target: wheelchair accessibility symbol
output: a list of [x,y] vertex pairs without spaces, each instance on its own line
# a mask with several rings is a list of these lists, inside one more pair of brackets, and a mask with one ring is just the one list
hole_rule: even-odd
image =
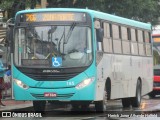
[[62,66],[62,58],[60,57],[52,57],[52,66],[54,67],[58,67]]

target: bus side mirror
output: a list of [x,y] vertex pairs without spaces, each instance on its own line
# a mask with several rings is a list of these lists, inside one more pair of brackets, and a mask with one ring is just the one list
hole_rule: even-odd
[[96,30],[96,34],[97,40],[98,42],[102,42],[103,40],[104,34],[104,30],[101,28],[97,29]]

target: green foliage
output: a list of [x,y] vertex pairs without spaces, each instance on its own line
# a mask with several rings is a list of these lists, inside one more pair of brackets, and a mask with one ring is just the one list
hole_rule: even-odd
[[6,10],[10,9],[14,1],[12,0],[1,0],[0,3],[0,9],[5,10]]
[[[66,7],[73,8],[87,8],[105,12],[108,13],[132,19],[144,22],[149,22],[153,24],[157,24],[158,18],[160,15],[160,0],[47,0],[48,2],[48,7],[56,8],[57,7],[63,7],[68,8]],[[0,9],[7,10],[11,9],[13,2],[19,2],[24,0],[1,0],[0,3]],[[30,7],[32,0],[26,0],[25,8]],[[35,0],[37,1],[39,0]]]
[[106,0],[108,6],[107,6],[105,10],[109,13],[111,14],[115,14],[120,16],[132,19],[144,22],[149,22],[155,24],[157,23],[158,18],[160,15],[159,8],[160,10],[159,0]]
[[8,16],[4,16],[9,19],[10,18],[14,17],[16,12],[20,10],[23,10],[26,6],[26,8],[30,6],[31,4],[31,0],[1,0],[0,3],[0,9],[1,9],[8,12]]
[[47,7],[66,7],[83,8],[87,8],[101,11],[112,14],[120,16],[127,18],[136,20],[144,22],[149,22],[153,24],[157,24],[158,20],[158,18],[160,15],[160,6],[159,2],[160,0],[53,0],[48,0],[49,6]]

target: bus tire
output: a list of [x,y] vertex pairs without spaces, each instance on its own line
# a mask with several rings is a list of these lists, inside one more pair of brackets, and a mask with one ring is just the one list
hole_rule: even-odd
[[95,101],[95,108],[96,112],[105,112],[106,110],[106,106],[107,96],[106,87],[105,87],[103,96],[103,100],[99,101]]
[[111,92],[111,83],[110,79],[107,79],[106,86],[107,98],[107,100],[110,100]]
[[131,99],[131,103],[132,107],[139,107],[141,103],[141,84],[140,80],[137,81],[136,92],[136,96],[132,98]]
[[123,108],[129,108],[131,104],[130,102],[130,98],[122,98],[122,104]]
[[33,101],[33,107],[35,112],[40,112],[44,113],[45,109],[46,101]]
[[156,94],[152,92],[148,94],[149,96],[149,98],[155,98]]

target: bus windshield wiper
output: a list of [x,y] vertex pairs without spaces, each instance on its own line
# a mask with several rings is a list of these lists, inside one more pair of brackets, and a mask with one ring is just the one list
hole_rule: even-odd
[[70,37],[74,28],[75,28],[76,24],[77,23],[73,22],[70,28],[66,38],[65,40],[65,44],[67,44]]

